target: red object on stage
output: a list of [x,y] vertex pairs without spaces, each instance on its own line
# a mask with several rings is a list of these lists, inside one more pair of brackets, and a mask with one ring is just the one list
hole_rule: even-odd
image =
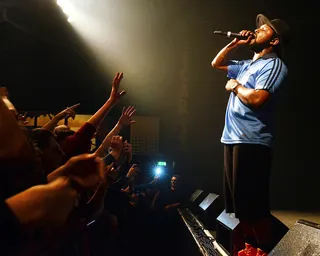
[[259,248],[258,247],[256,256],[267,256],[267,253],[266,253],[262,250]]
[[260,256],[260,254],[258,255],[257,253],[257,249],[251,246],[250,244],[246,243],[245,244],[245,248],[242,250],[238,252],[238,256]]

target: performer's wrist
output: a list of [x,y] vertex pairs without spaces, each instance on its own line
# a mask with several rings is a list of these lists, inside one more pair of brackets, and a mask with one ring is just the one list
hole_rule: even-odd
[[233,93],[234,92],[236,95],[238,91],[237,90],[239,87],[240,86],[242,85],[238,82],[234,85],[233,85],[231,89]]

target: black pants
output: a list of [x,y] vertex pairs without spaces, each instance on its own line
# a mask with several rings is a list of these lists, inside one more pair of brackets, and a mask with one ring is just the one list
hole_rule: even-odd
[[235,213],[237,218],[248,219],[256,219],[266,217],[270,215],[269,190],[269,185],[271,169],[272,155],[272,149],[266,146],[254,144],[234,144],[230,145],[224,144],[224,196],[226,212],[229,213]]

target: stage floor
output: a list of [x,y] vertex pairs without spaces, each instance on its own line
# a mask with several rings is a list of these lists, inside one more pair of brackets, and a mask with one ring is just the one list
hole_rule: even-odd
[[294,226],[294,225],[299,219],[303,219],[309,221],[319,224],[320,224],[320,212],[303,212],[287,210],[274,210],[273,209],[272,214],[290,229]]

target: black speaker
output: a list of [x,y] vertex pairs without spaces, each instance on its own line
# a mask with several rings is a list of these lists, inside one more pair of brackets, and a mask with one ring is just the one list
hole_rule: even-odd
[[301,219],[295,223],[292,229],[289,230],[280,241],[268,255],[271,256],[320,256],[320,224]]
[[239,225],[239,219],[235,217],[235,216],[232,212],[232,214],[227,213],[224,209],[223,212],[217,217],[216,222],[216,239],[220,246],[222,246],[229,254],[230,255],[235,255],[235,253],[241,249],[244,243],[244,242]]
[[204,200],[204,199],[206,195],[204,191],[205,190],[198,189],[196,190],[192,193],[192,194],[190,198],[190,202],[197,205]]
[[198,212],[197,216],[206,228],[210,230],[215,230],[216,228],[216,219],[223,209],[221,199],[219,195],[214,193],[209,193],[200,203],[198,208]]

